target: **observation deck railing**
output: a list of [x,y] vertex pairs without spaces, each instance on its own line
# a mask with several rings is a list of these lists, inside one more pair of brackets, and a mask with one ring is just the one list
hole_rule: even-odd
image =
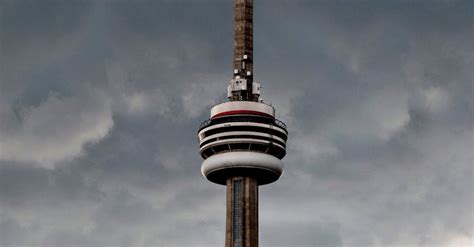
[[[265,122],[272,123],[273,123],[277,126],[283,129],[287,132],[287,125],[281,121],[277,119],[269,119]],[[211,125],[212,121],[219,121],[217,117],[216,119],[209,119],[202,122],[199,127],[199,131]],[[251,118],[245,119],[245,116],[244,119],[239,119],[232,121],[228,121],[230,122],[256,122],[249,119]],[[252,116],[252,118],[256,118],[258,119],[259,117]],[[263,116],[262,119],[264,119]],[[227,121],[223,121],[226,122],[228,122]],[[259,122],[261,121],[256,121]],[[263,121],[262,123],[264,123]],[[268,121],[269,120],[271,121]]]

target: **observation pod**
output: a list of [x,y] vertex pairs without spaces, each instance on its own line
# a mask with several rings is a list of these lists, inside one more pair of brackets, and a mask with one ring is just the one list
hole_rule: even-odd
[[256,178],[258,185],[264,185],[277,181],[283,172],[283,164],[281,160],[286,154],[286,143],[288,136],[286,125],[275,118],[275,109],[271,106],[260,102],[248,101],[231,101],[214,106],[211,110],[211,118],[201,124],[199,129],[200,153],[204,160],[201,167],[202,174],[210,181],[225,186],[228,178],[239,176]]

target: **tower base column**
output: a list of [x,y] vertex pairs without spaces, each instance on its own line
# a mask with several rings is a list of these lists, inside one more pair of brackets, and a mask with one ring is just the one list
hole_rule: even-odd
[[227,179],[227,199],[226,222],[226,234],[225,247],[258,247],[258,187],[257,180],[252,177],[246,177],[238,176]]

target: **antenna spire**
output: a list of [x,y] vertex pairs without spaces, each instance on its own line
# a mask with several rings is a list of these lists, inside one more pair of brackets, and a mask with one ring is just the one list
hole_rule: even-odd
[[[253,0],[234,0],[234,39],[233,62],[233,68],[238,70],[243,69],[249,71],[253,71]],[[245,61],[245,68],[242,68],[242,62]],[[245,55],[248,57],[244,60]]]
[[232,101],[258,101],[260,94],[260,84],[256,82],[253,82],[253,0],[234,0],[234,26],[233,24],[234,34],[233,61],[233,79],[232,79],[228,89],[228,98]]

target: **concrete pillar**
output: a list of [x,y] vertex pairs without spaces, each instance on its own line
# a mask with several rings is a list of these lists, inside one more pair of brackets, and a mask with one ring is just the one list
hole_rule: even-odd
[[227,202],[226,225],[226,234],[225,247],[258,247],[258,187],[257,180],[252,177],[232,177],[227,180]]

